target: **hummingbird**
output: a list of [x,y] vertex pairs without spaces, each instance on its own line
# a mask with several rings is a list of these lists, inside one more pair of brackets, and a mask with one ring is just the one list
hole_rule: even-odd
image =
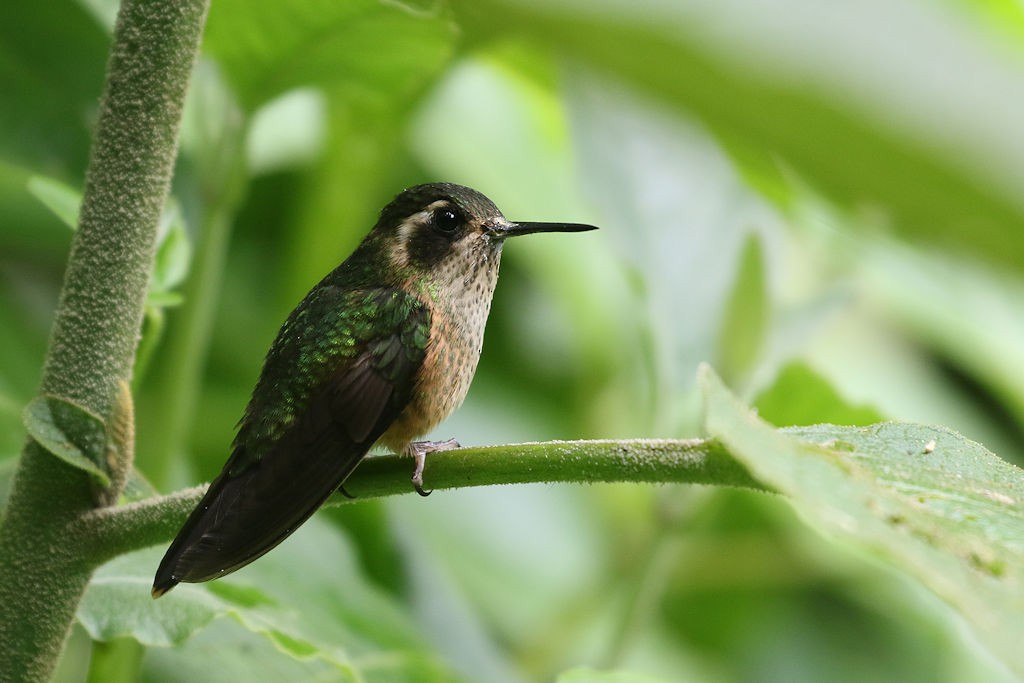
[[412,485],[422,496],[424,459],[431,452],[459,446],[454,440],[440,442],[416,441],[452,413],[464,400],[478,363],[504,241],[510,237],[543,232],[582,232],[597,228],[577,223],[510,222],[489,198],[474,189],[450,183],[431,183],[405,189],[381,210],[378,221],[352,254],[310,290],[285,321],[269,350],[251,398],[240,421],[229,458],[165,553],[154,578],[152,594],[156,599],[181,582],[201,582],[222,577],[256,560],[294,532],[336,491],[375,445],[413,457]]

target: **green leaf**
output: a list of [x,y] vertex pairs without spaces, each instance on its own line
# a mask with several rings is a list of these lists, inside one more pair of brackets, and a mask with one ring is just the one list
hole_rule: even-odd
[[53,396],[39,396],[28,404],[23,413],[23,423],[29,435],[45,449],[71,465],[89,473],[101,487],[109,486],[110,480],[106,471],[106,431],[102,420],[85,409],[69,401]]
[[159,301],[159,295],[165,295],[184,281],[191,261],[192,250],[185,221],[177,201],[171,198],[163,212],[158,232],[158,244],[147,305],[174,305],[178,303],[153,303]]
[[910,424],[887,423],[865,427],[816,426],[777,431],[739,403],[706,365],[700,373],[706,404],[706,427],[709,434],[723,443],[760,481],[786,495],[809,524],[865,549],[920,581],[960,612],[981,633],[985,643],[1019,673],[1024,673],[1024,620],[1024,594],[1019,588],[1024,580],[1024,472],[950,429]]
[[157,300],[151,304],[148,299],[143,322],[142,334],[136,354],[135,367],[133,373],[133,382],[137,386],[147,375],[150,363],[162,337],[166,323],[164,308],[171,305],[176,305],[172,302],[177,296],[173,294],[149,294]]
[[362,97],[378,98],[412,94],[420,86],[423,75],[430,75],[450,57],[454,26],[436,9],[416,10],[397,2],[361,0],[340,3],[321,0],[295,0],[284,3],[273,0],[224,0],[211,7],[203,48],[216,57],[244,106],[252,112],[261,104],[298,87],[316,85]]
[[205,683],[236,683],[240,681],[323,682],[356,682],[354,678],[322,661],[313,659],[297,660],[267,644],[265,639],[232,619],[217,619],[204,628],[199,635],[174,648],[147,648],[138,679],[150,683],[177,683],[181,681],[201,681]]
[[28,182],[28,190],[37,198],[72,230],[77,229],[79,212],[82,199],[81,193],[76,189],[53,178],[37,175],[30,178]]
[[781,369],[773,385],[760,394],[754,402],[760,416],[775,425],[806,425],[824,423],[851,425],[868,425],[885,420],[884,416],[872,407],[850,404],[838,394],[829,382],[803,362],[795,361],[788,364]]
[[[361,575],[353,554],[341,535],[325,522],[315,517],[271,554],[229,577],[205,584],[182,584],[156,601],[149,596],[152,577],[164,549],[155,548],[123,556],[99,568],[79,608],[78,618],[94,639],[103,640],[130,636],[151,647],[178,645],[192,637],[202,641],[207,632],[197,633],[213,621],[229,616],[247,630],[263,637],[292,659],[321,661],[345,680],[451,680],[451,673],[442,667],[415,632],[408,616]],[[380,652],[388,652],[387,658],[375,659]],[[295,580],[297,570],[303,579]]]
[[[182,642],[223,612],[220,603],[205,590],[186,587],[177,594],[174,600],[154,601],[150,595],[151,576],[131,571],[139,560],[139,554],[133,554],[117,560],[103,567],[93,579],[78,611],[78,618],[93,639],[104,641],[130,636],[146,646],[171,646]],[[159,556],[148,550],[142,557],[159,560]]]
[[727,380],[737,381],[751,371],[762,345],[768,321],[768,299],[763,255],[760,241],[756,234],[751,234],[746,239],[740,255],[740,261],[733,287],[725,306],[718,345],[720,370]]

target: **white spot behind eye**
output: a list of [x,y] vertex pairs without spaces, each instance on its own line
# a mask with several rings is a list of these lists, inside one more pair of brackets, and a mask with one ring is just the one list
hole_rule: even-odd
[[409,251],[408,247],[415,234],[416,230],[430,220],[432,211],[428,208],[411,215],[398,226],[396,233],[396,238],[391,245],[391,262],[397,265],[404,266],[409,265]]

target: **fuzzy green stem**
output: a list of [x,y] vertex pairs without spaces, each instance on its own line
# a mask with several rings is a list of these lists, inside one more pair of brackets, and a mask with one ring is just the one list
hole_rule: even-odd
[[[427,458],[424,479],[429,487],[436,490],[505,484],[538,483],[588,483],[611,482],[684,483],[763,489],[719,442],[699,439],[633,439],[629,440],[557,441],[466,448],[431,453]],[[413,465],[408,458],[384,456],[368,458],[345,484],[345,488],[356,500],[407,493]]]
[[[764,490],[719,442],[706,440],[640,440],[559,441],[458,449],[433,453],[428,456],[425,474],[426,484],[436,490],[519,483],[583,483],[616,482],[681,483],[727,486]],[[76,534],[93,541],[89,545],[97,550],[93,558],[97,564],[133,550],[170,541],[205,491],[205,485],[121,507],[97,509],[84,518]],[[412,459],[392,455],[368,457],[345,484],[345,490],[355,497],[354,502],[373,498],[411,493]],[[338,495],[329,504],[353,502]]]
[[[155,243],[157,222],[167,195],[175,157],[181,109],[204,23],[208,0],[125,0],[119,12],[89,167],[78,230],[73,242],[42,379],[41,392],[75,403],[109,425],[122,383],[130,379]],[[93,567],[74,528],[96,503],[87,476],[30,441],[21,455],[0,533],[0,671],[5,680],[44,681],[51,675]]]

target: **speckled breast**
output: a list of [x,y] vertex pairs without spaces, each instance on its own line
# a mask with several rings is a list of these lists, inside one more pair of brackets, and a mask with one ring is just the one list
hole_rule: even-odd
[[446,286],[423,289],[422,296],[431,309],[431,332],[424,361],[418,374],[413,396],[409,405],[378,442],[396,452],[404,452],[410,442],[426,434],[461,405],[469,389],[478,364],[486,323],[497,278],[498,254],[466,272],[447,279]]

